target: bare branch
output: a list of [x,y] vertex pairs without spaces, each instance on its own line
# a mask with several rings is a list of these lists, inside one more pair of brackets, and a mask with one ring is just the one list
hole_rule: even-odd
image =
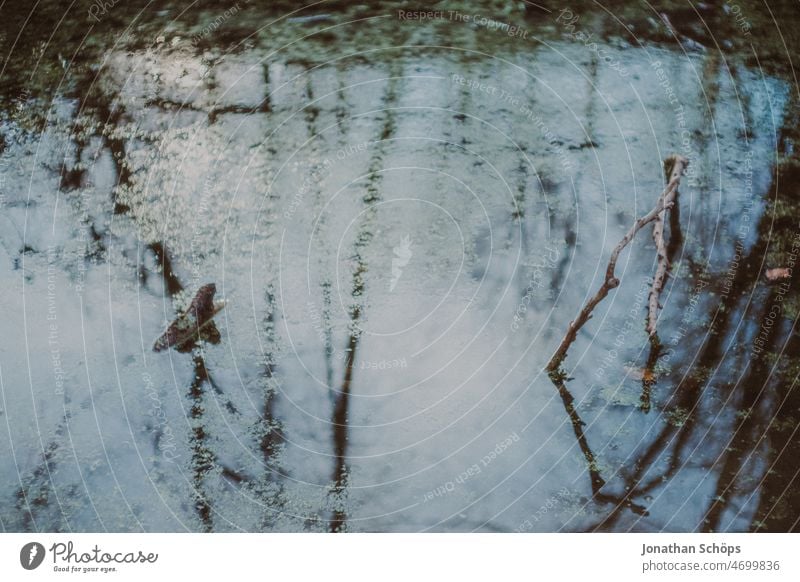
[[619,281],[615,276],[615,268],[620,254],[634,237],[638,231],[661,216],[664,211],[673,205],[681,177],[688,163],[687,159],[681,156],[672,154],[665,162],[665,167],[670,168],[670,177],[667,185],[659,197],[655,206],[649,213],[638,219],[614,249],[611,254],[607,267],[604,282],[598,291],[583,307],[575,320],[571,322],[565,335],[557,349],[546,366],[546,370],[551,376],[557,373],[567,354],[569,348],[575,340],[579,331],[591,317],[594,309],[608,294],[611,290],[619,286]]
[[[655,337],[659,306],[659,297],[665,283],[670,263],[668,256],[667,247],[664,237],[664,218],[668,207],[665,201],[662,205],[662,210],[658,212],[654,220],[653,238],[656,245],[657,259],[657,265],[652,284],[648,304],[648,316],[646,330],[651,338]],[[682,174],[688,162],[685,158],[673,155],[666,159],[664,165],[669,184],[675,182],[675,187],[669,194],[671,207],[677,194],[677,188]]]

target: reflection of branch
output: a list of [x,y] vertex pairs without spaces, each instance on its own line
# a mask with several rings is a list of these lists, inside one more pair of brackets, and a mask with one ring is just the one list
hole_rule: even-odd
[[203,398],[204,393],[203,385],[210,380],[202,355],[196,354],[193,359],[194,369],[194,376],[189,391],[189,395],[192,400],[192,405],[190,410],[192,431],[189,439],[192,451],[191,464],[193,478],[192,483],[192,494],[194,505],[205,532],[213,531],[212,509],[207,494],[204,490],[205,477],[213,470],[216,462],[216,457],[206,445],[207,433],[205,429]]
[[331,490],[335,495],[335,507],[329,527],[331,533],[343,532],[347,517],[344,507],[343,495],[347,490],[348,475],[347,458],[349,402],[353,377],[353,366],[361,335],[358,325],[361,313],[361,308],[357,300],[364,294],[364,275],[367,269],[361,255],[357,253],[358,266],[353,276],[353,290],[352,295],[355,301],[351,309],[350,334],[346,353],[345,372],[340,392],[337,398],[333,413],[333,436],[336,464],[333,476],[334,485]]
[[682,156],[672,155],[665,162],[665,166],[671,167],[669,183],[659,197],[655,207],[649,213],[638,219],[623,238],[612,251],[607,267],[603,284],[594,296],[583,307],[575,320],[570,323],[566,334],[545,368],[551,376],[563,376],[563,372],[559,375],[558,370],[566,356],[568,350],[577,337],[577,333],[590,318],[595,307],[607,296],[610,291],[619,285],[619,281],[615,276],[615,267],[620,254],[641,228],[657,219],[664,210],[672,206],[683,171],[688,164],[688,160]]
[[[774,449],[774,445],[766,439],[769,425],[773,422],[773,412],[769,411],[770,405],[764,403],[769,400],[765,393],[770,380],[769,367],[762,358],[755,358],[748,370],[747,376],[735,386],[743,392],[736,406],[738,410],[733,432],[726,444],[723,439],[724,451],[716,458],[715,467],[720,470],[715,492],[703,517],[702,530],[706,532],[717,532],[723,529],[722,519],[727,509],[731,508],[740,487],[747,487],[748,481],[757,482],[751,475],[752,467],[748,471],[748,466],[758,462],[758,452],[765,447]],[[752,319],[756,321],[765,321],[771,306],[779,300],[778,291],[774,286],[764,302],[760,317]],[[777,325],[766,330],[764,349],[768,351],[775,350],[780,335],[777,331]],[[760,489],[763,479],[758,485],[751,490],[748,500]],[[767,477],[767,471],[765,467],[762,479]]]
[[[679,200],[680,196],[680,192],[676,191],[675,198],[675,202],[669,213],[669,227],[670,233],[669,240],[667,243],[667,257],[671,262],[675,254],[683,242],[683,237],[680,224],[680,205]],[[667,176],[667,180],[669,180],[669,176]]]
[[592,493],[596,496],[600,494],[600,489],[606,484],[601,474],[594,454],[589,445],[583,428],[585,423],[580,417],[575,408],[574,401],[574,397],[566,388],[562,379],[555,383],[561,397],[565,409],[569,417],[577,440],[580,448],[586,460],[590,477]]
[[[685,452],[692,441],[697,418],[704,418],[700,410],[702,389],[708,380],[710,371],[718,369],[723,360],[723,344],[731,325],[735,305],[742,290],[754,285],[757,274],[756,270],[738,269],[730,291],[722,296],[721,301],[710,314],[716,333],[708,336],[693,364],[696,371],[677,384],[676,391],[665,405],[672,405],[673,410],[683,409],[690,414],[682,425],[666,424],[643,453],[625,464],[633,470],[624,477],[626,495],[625,500],[646,495],[668,483],[679,471],[688,466],[688,459],[696,456],[696,451]],[[747,256],[742,259],[742,264],[752,263],[754,258],[763,256],[766,251],[766,232],[762,224],[757,241]],[[587,531],[610,530],[621,516],[622,507],[618,506],[596,526],[587,527]],[[707,467],[701,464],[696,466],[708,471],[719,463],[715,454],[712,465]],[[658,359],[660,347],[654,347],[651,341],[651,356]]]
[[577,441],[586,461],[589,474],[592,493],[592,498],[599,503],[614,503],[618,507],[626,507],[636,514],[643,516],[650,515],[645,507],[635,503],[629,497],[619,498],[613,495],[601,492],[602,488],[606,483],[602,475],[596,458],[587,440],[584,429],[585,423],[580,417],[575,407],[574,398],[564,385],[564,378],[550,375],[559,392],[565,409],[570,419]]
[[[659,297],[665,283],[670,262],[668,257],[667,246],[664,239],[664,218],[667,210],[674,202],[681,176],[688,162],[685,158],[673,155],[666,159],[664,163],[665,172],[668,177],[668,187],[661,195],[657,207],[661,205],[661,210],[654,217],[653,238],[656,245],[657,259],[657,266],[649,296],[648,309],[648,320],[646,330],[651,338],[655,337],[659,305]],[[674,188],[670,187],[674,182]]]

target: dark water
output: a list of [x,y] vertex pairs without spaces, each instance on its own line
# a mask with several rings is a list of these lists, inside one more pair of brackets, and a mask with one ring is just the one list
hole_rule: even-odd
[[[797,139],[798,91],[788,55],[794,54],[796,21],[790,4],[706,3],[696,10],[675,1],[640,7],[576,2],[570,8],[505,2],[436,5],[444,13],[427,21],[402,19],[400,3],[323,3],[301,11],[292,3],[92,4],[3,5],[0,143],[0,465],[0,526],[8,531],[790,531],[798,526],[798,297],[796,275],[769,282],[766,270],[792,266],[800,251]],[[545,366],[583,304],[601,286],[610,252],[638,217],[652,209],[664,185],[662,160],[675,152],[691,162],[667,226],[671,271],[661,298],[657,346],[644,330],[656,248],[647,225],[622,253],[615,273],[621,283],[599,304],[561,365],[566,381],[548,377]],[[153,342],[209,281],[228,305],[215,318],[216,331],[188,350],[153,353]]]

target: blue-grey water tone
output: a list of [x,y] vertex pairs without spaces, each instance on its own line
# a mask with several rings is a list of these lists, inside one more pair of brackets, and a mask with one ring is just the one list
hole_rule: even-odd
[[[0,80],[0,523],[3,531],[790,531],[798,529],[798,281],[792,268],[800,251],[798,200],[798,88],[789,61],[797,29],[790,3],[770,3],[778,21],[759,3],[659,3],[642,6],[503,2],[436,4],[441,13],[424,18],[398,2],[323,2],[303,10],[294,3],[84,3],[70,8],[52,1],[33,9],[20,1],[0,7],[4,63]],[[637,218],[652,209],[664,185],[662,161],[672,153],[690,160],[669,223],[671,269],[660,303],[657,346],[644,330],[656,246],[647,225],[622,253],[616,271],[621,284],[599,305],[566,356],[562,391],[543,369],[583,304],[602,285],[609,254]],[[154,353],[153,343],[208,282],[225,303],[199,341]]]

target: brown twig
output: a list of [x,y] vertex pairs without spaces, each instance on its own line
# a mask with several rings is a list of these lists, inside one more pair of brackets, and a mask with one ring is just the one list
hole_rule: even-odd
[[[664,219],[668,207],[665,199],[661,211],[657,213],[654,219],[653,238],[656,245],[657,259],[657,265],[648,301],[648,316],[646,330],[651,338],[655,337],[659,306],[659,297],[665,283],[670,264],[664,234]],[[672,155],[664,161],[665,174],[668,178],[668,184],[676,183],[674,187],[669,194],[670,202],[674,202],[680,178],[688,162],[684,157]],[[667,193],[666,189],[662,197]]]
[[683,172],[688,164],[688,160],[681,156],[672,154],[665,162],[665,167],[670,168],[670,178],[667,185],[659,197],[655,207],[647,214],[638,219],[614,249],[611,254],[607,267],[603,284],[594,296],[583,307],[574,321],[570,322],[567,332],[546,367],[546,371],[552,376],[559,376],[559,370],[569,348],[576,339],[579,331],[591,317],[594,309],[608,294],[611,290],[619,286],[619,281],[615,276],[615,267],[620,254],[634,237],[638,231],[661,216],[661,213],[672,206]]

